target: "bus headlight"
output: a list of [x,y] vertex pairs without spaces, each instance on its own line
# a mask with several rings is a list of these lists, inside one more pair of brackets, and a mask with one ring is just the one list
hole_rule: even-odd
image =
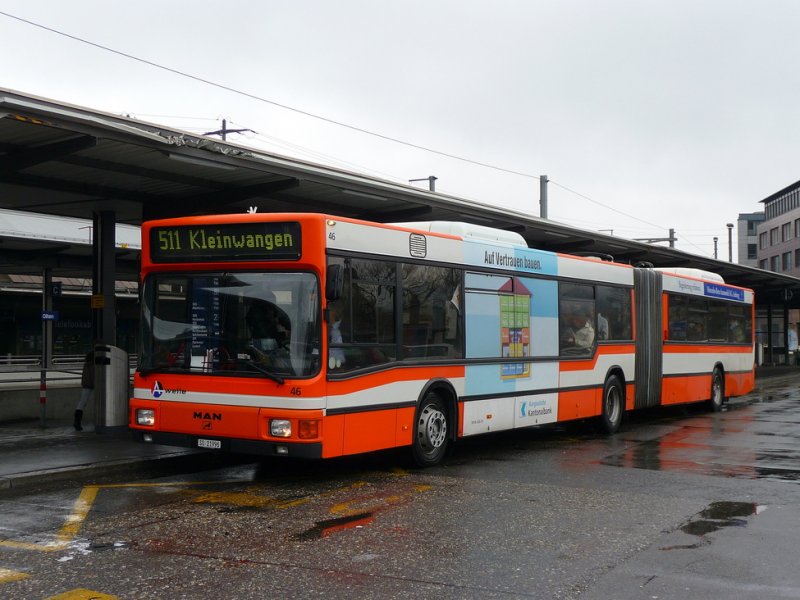
[[276,437],[284,437],[286,438],[291,437],[292,433],[291,421],[284,419],[272,419],[270,422],[270,435]]
[[152,409],[137,409],[136,414],[136,421],[138,425],[149,426],[153,426],[155,423],[155,411]]

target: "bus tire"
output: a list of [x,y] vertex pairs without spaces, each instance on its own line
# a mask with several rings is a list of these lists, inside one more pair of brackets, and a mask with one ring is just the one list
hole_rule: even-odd
[[715,368],[712,375],[711,388],[711,394],[708,403],[709,409],[713,412],[720,412],[725,401],[725,387],[724,376],[720,368]]
[[446,454],[450,440],[450,435],[446,404],[440,396],[433,392],[428,392],[422,401],[416,411],[412,445],[412,457],[415,464],[420,467],[428,467],[438,464]]
[[606,381],[603,392],[601,421],[603,431],[609,435],[617,432],[620,427],[625,408],[624,389],[622,383],[617,375],[611,375]]

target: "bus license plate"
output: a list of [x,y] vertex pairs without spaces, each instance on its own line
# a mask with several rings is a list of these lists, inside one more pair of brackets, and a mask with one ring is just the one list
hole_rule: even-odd
[[222,445],[221,440],[199,439],[197,441],[197,446],[201,448],[212,449],[221,449]]

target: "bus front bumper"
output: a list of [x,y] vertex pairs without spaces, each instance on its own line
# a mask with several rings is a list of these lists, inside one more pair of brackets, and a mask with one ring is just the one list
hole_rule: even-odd
[[267,456],[275,456],[314,459],[322,459],[322,443],[293,443],[210,437],[153,431],[132,430],[134,438],[138,442],[201,449],[210,449],[226,452]]

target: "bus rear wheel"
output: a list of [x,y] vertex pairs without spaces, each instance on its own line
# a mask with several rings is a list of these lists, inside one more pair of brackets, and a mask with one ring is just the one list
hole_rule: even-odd
[[608,434],[615,434],[619,429],[621,424],[625,406],[624,399],[624,388],[618,376],[612,375],[606,381],[603,392],[602,411],[601,421],[603,430]]
[[714,412],[720,412],[725,401],[724,381],[724,377],[722,372],[719,368],[715,368],[712,375],[711,390],[711,395],[708,404],[710,410]]
[[417,409],[413,434],[412,451],[413,460],[417,466],[426,467],[438,464],[446,454],[449,444],[449,432],[446,406],[442,398],[434,392],[427,394]]

